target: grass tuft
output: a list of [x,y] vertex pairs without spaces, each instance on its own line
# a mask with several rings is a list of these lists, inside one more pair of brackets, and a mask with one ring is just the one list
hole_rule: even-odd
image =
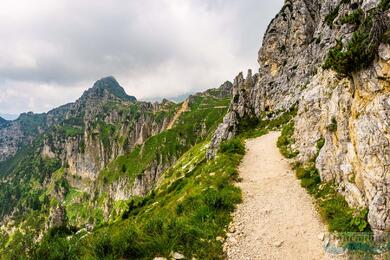
[[280,137],[278,138],[277,145],[281,152],[284,157],[289,158],[293,158],[297,156],[298,152],[293,149],[292,146],[295,142],[293,138],[294,130],[294,122],[290,122],[283,127],[282,130]]

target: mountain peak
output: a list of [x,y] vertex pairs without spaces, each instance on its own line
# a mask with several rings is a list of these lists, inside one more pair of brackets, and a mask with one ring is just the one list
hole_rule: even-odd
[[110,76],[102,78],[94,83],[93,87],[84,92],[83,97],[96,98],[118,98],[125,101],[130,101],[135,102],[136,100],[137,99],[133,96],[128,96],[124,89],[117,81],[113,76]]

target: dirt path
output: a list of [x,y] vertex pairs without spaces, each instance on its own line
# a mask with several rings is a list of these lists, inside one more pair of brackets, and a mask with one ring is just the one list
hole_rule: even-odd
[[243,192],[243,203],[239,205],[234,215],[234,219],[229,229],[228,237],[224,246],[229,259],[239,260],[250,259],[325,259],[324,252],[320,238],[324,233],[326,228],[319,220],[311,198],[300,185],[289,165],[288,161],[279,153],[276,143],[279,133],[273,132],[265,136],[247,141],[247,152],[240,167],[240,174],[243,180],[239,185]]
[[176,121],[177,121],[181,114],[187,111],[188,111],[189,105],[188,99],[182,103],[182,104],[180,108],[175,114],[171,121],[169,123],[166,129],[168,130],[173,128],[174,125]]

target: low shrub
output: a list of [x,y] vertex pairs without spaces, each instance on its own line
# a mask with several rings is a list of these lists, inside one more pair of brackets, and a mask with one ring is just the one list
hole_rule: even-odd
[[261,118],[257,119],[256,118],[251,120],[252,123],[248,123],[248,119],[244,119],[244,124],[247,127],[243,128],[242,125],[243,123],[240,123],[238,127],[238,136],[245,139],[252,138],[256,138],[262,136],[266,134],[272,130],[279,130],[285,125],[293,120],[297,114],[297,107],[296,105],[285,111],[277,111],[266,114],[264,114]]
[[320,151],[325,144],[325,139],[324,138],[320,138],[317,142],[316,144],[317,150],[318,151]]
[[340,24],[347,24],[360,25],[364,18],[364,13],[362,9],[361,8],[354,10],[349,14],[339,19]]
[[383,36],[382,41],[383,43],[390,44],[390,29],[386,31]]
[[281,153],[287,158],[293,158],[297,156],[298,152],[292,149],[291,146],[294,144],[295,140],[293,139],[294,129],[294,124],[295,123],[291,122],[287,124],[282,128],[282,129],[280,137],[278,138],[277,145]]
[[204,202],[210,207],[219,210],[224,210],[233,211],[235,207],[235,205],[241,202],[241,197],[239,193],[237,188],[231,185],[230,185],[226,187],[225,187],[219,191],[212,189],[207,190],[204,195],[202,195]]
[[317,170],[313,164],[306,166],[299,166],[296,170],[296,177],[301,180],[301,186],[307,189],[308,193],[312,195],[316,199],[319,211],[322,218],[328,225],[329,232],[361,232],[370,230],[367,220],[367,215],[368,211],[366,209],[360,210],[350,208],[344,197],[338,193],[333,185],[329,183],[321,184],[321,179]]
[[298,167],[296,170],[296,174],[297,178],[301,180],[301,186],[307,189],[310,194],[315,194],[317,191],[318,186],[321,182],[321,180],[318,171],[313,164],[311,166],[307,167]]
[[372,11],[363,19],[361,15],[359,15],[359,11],[354,12],[352,16],[342,19],[342,22],[357,22],[359,19],[359,25],[357,30],[353,34],[351,39],[346,46],[343,46],[341,39],[337,41],[335,47],[330,49],[324,63],[323,68],[326,69],[332,69],[343,76],[347,76],[354,72],[364,69],[371,65],[377,54],[378,48],[380,43],[383,39],[385,34],[389,27],[388,19],[383,12],[383,8],[388,8],[387,0],[381,2],[380,6],[384,7],[379,7]]
[[330,125],[328,125],[327,129],[331,132],[336,132],[337,130],[337,122],[335,117],[332,117]]
[[325,21],[328,26],[332,28],[333,27],[333,23],[336,18],[337,17],[339,13],[340,5],[337,5],[336,7],[329,12],[325,18]]
[[229,154],[237,154],[244,155],[245,153],[245,145],[244,145],[242,140],[235,138],[221,144],[220,148],[220,152],[222,153]]
[[248,116],[241,119],[240,120],[238,125],[237,126],[237,132],[240,134],[252,129],[256,128],[260,121],[259,120],[257,117],[250,117]]
[[390,8],[390,0],[381,0],[381,1],[378,6],[380,9],[380,10],[384,11]]

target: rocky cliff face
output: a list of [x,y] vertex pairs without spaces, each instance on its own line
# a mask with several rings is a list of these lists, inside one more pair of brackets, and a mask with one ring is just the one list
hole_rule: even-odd
[[11,121],[5,121],[0,122],[0,162],[10,158],[15,155],[20,148],[26,145],[31,144],[35,137],[47,129],[46,114],[34,114],[30,112],[21,114],[17,120]]
[[[119,201],[124,201],[136,196],[142,197],[148,194],[158,184],[161,174],[172,166],[181,155],[188,149],[198,142],[210,136],[210,131],[214,130],[220,120],[226,112],[232,91],[232,83],[226,82],[218,88],[209,90],[189,96],[186,100],[176,107],[170,122],[164,126],[165,130],[157,134],[153,134],[151,138],[142,143],[131,152],[113,161],[100,175],[98,181],[95,186],[95,201],[99,201],[102,195],[109,198],[106,202],[104,216],[107,221],[112,215],[113,205]],[[128,168],[127,174],[122,173],[117,177],[111,179],[110,175],[118,175],[116,171],[121,171]],[[163,104],[169,103],[166,99]]]
[[91,224],[100,224],[119,216],[127,206],[125,201],[135,196],[144,196],[155,187],[161,174],[168,168],[184,153],[194,145],[209,136],[209,131],[214,130],[220,120],[226,112],[231,96],[232,84],[228,81],[219,88],[192,95],[181,104],[176,104],[167,100],[157,103],[137,101],[135,97],[129,96],[113,77],[108,77],[98,81],[76,101],[65,105],[43,114],[23,113],[16,121],[2,123],[0,131],[0,226],[13,227],[9,233],[16,228],[21,228],[27,232],[21,223],[15,223],[15,219],[25,220],[37,215],[41,217],[33,232],[38,238],[46,229],[67,225],[82,227]]
[[165,129],[171,119],[168,113],[160,118],[154,118],[156,113],[168,111],[174,108],[174,104],[169,102],[161,103],[136,102],[135,97],[128,96],[114,78],[108,77],[97,81],[94,86],[85,92],[82,97],[75,102],[53,110],[41,116],[43,120],[37,128],[32,130],[30,125],[24,124],[24,121],[31,121],[38,116],[31,113],[23,115],[17,120],[10,123],[0,129],[0,159],[4,160],[15,155],[19,148],[30,143],[39,134],[44,133],[42,156],[49,158],[60,158],[70,175],[94,180],[101,169],[118,156],[130,150],[137,144],[141,144],[149,137]]
[[258,60],[260,65],[259,72],[254,75],[250,72],[245,80],[242,74],[238,75],[234,83],[233,98],[228,114],[215,133],[207,156],[211,158],[222,141],[235,135],[240,121],[247,117],[261,117],[264,112],[279,112],[298,104],[298,113],[295,124],[295,134],[296,146],[299,152],[298,160],[305,162],[314,157],[317,151],[316,142],[324,137],[326,143],[321,150],[316,163],[323,181],[335,181],[348,202],[355,207],[367,207],[369,211],[368,221],[378,238],[390,229],[390,132],[390,46],[386,37],[389,24],[389,1],[370,0],[358,1],[310,1],[302,0],[292,1],[286,0],[283,8],[271,23],[264,37]]
[[3,125],[3,127],[0,127],[0,137],[1,135],[0,142],[0,160],[4,160],[16,154],[20,140],[23,138],[19,123],[12,122],[6,125]]
[[[171,120],[177,105],[171,102],[156,103],[138,102],[133,96],[128,96],[114,78],[108,77],[97,81],[92,88],[88,89],[76,102],[65,105],[43,114],[26,113],[21,115],[17,120],[2,124],[0,128],[0,191],[0,200],[12,197],[7,202],[0,206],[0,217],[24,214],[32,208],[40,208],[44,202],[37,196],[46,196],[49,200],[57,202],[51,205],[47,228],[59,225],[65,221],[66,215],[62,205],[69,188],[81,190],[85,192],[93,192],[97,189],[95,182],[101,170],[119,156],[131,151],[135,146],[143,143],[147,138],[164,130]],[[40,184],[34,188],[28,187],[32,181]],[[56,177],[59,173],[53,173],[60,167],[60,177]],[[30,189],[34,196],[27,195]],[[31,167],[35,167],[36,171],[31,171]]]

